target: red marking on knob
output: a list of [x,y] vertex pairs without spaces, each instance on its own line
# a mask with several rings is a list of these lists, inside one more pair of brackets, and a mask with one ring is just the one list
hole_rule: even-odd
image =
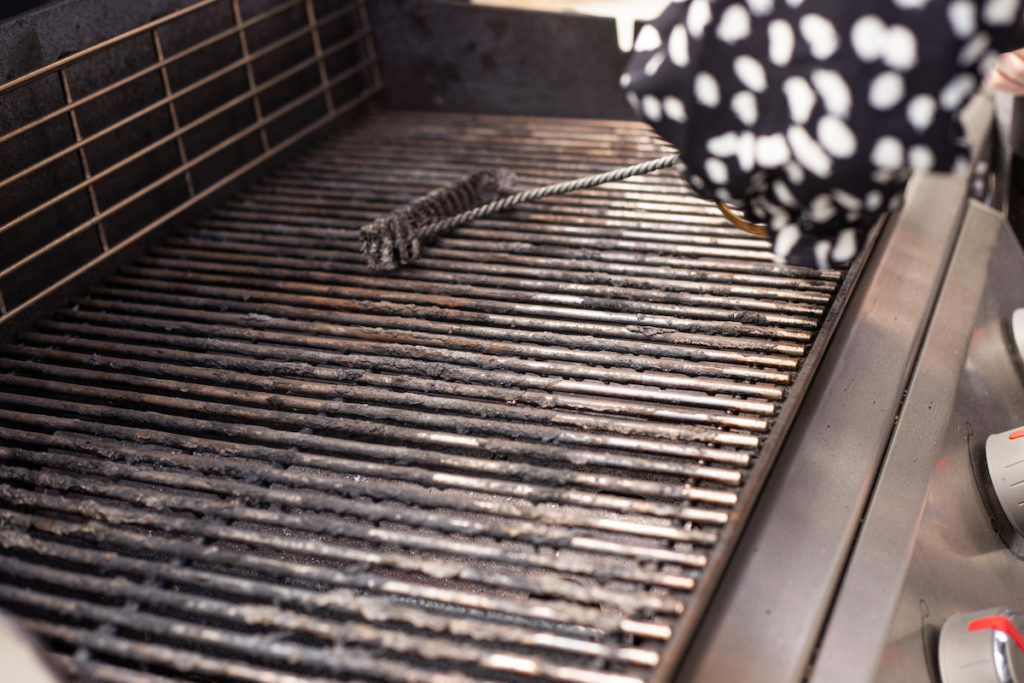
[[1019,438],[1024,437],[1024,428],[1011,432],[1009,435],[1009,439],[1013,440]]
[[994,616],[983,617],[972,620],[968,625],[968,630],[973,631],[989,628],[998,631],[1002,632],[1011,638],[1021,652],[1024,653],[1024,637],[1013,623],[1008,617],[1000,615],[992,615]]

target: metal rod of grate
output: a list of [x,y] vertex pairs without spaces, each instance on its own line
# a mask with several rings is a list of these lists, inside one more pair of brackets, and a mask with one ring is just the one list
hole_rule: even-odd
[[310,151],[175,235],[0,351],[0,605],[45,641],[61,669],[78,680],[218,680],[542,680],[619,683],[653,680],[702,593],[710,591],[755,471],[773,456],[765,450],[831,305],[843,275],[773,265],[764,242],[744,236],[665,172],[538,203],[465,226],[426,250],[417,266],[384,276],[362,266],[356,231],[367,219],[459,174],[481,156],[538,179],[611,165],[661,149],[643,128],[629,123],[464,115],[378,114]]

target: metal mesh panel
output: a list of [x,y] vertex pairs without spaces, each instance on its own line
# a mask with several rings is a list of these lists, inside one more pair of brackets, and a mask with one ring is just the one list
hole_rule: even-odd
[[6,198],[0,216],[0,322],[78,273],[163,224],[310,133],[360,104],[381,87],[362,0],[263,0],[240,5],[238,0],[204,0],[0,86],[0,193]]

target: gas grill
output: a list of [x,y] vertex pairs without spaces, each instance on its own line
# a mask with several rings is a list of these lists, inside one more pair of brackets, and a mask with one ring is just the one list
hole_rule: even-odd
[[[668,148],[624,111],[614,83],[621,62],[612,21],[421,0],[150,0],[93,25],[103,1],[77,0],[8,22],[0,48],[20,56],[0,91],[0,212],[0,607],[36,639],[61,676],[88,681],[547,680],[617,683],[673,680],[784,680],[804,677],[813,654],[828,667],[830,628],[844,628],[840,578],[849,566],[857,586],[855,541],[964,216],[969,184],[958,177],[914,179],[907,210],[877,230],[868,251],[849,271],[818,271],[775,265],[767,242],[738,231],[668,170],[530,204],[463,226],[426,249],[420,261],[391,273],[367,270],[358,243],[359,226],[471,171],[504,166],[532,187],[666,154]],[[975,195],[1005,200],[991,180],[992,112],[982,105]],[[583,79],[570,59],[605,44]],[[79,17],[89,29],[66,33],[67,16]],[[788,647],[777,646],[779,621],[787,623]],[[874,625],[886,642],[889,620]]]

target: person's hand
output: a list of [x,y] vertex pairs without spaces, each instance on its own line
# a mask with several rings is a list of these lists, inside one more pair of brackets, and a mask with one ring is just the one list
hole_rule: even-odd
[[1011,93],[1019,96],[1024,95],[1024,47],[1017,50],[1001,54],[995,64],[986,77],[987,83],[997,90]]

